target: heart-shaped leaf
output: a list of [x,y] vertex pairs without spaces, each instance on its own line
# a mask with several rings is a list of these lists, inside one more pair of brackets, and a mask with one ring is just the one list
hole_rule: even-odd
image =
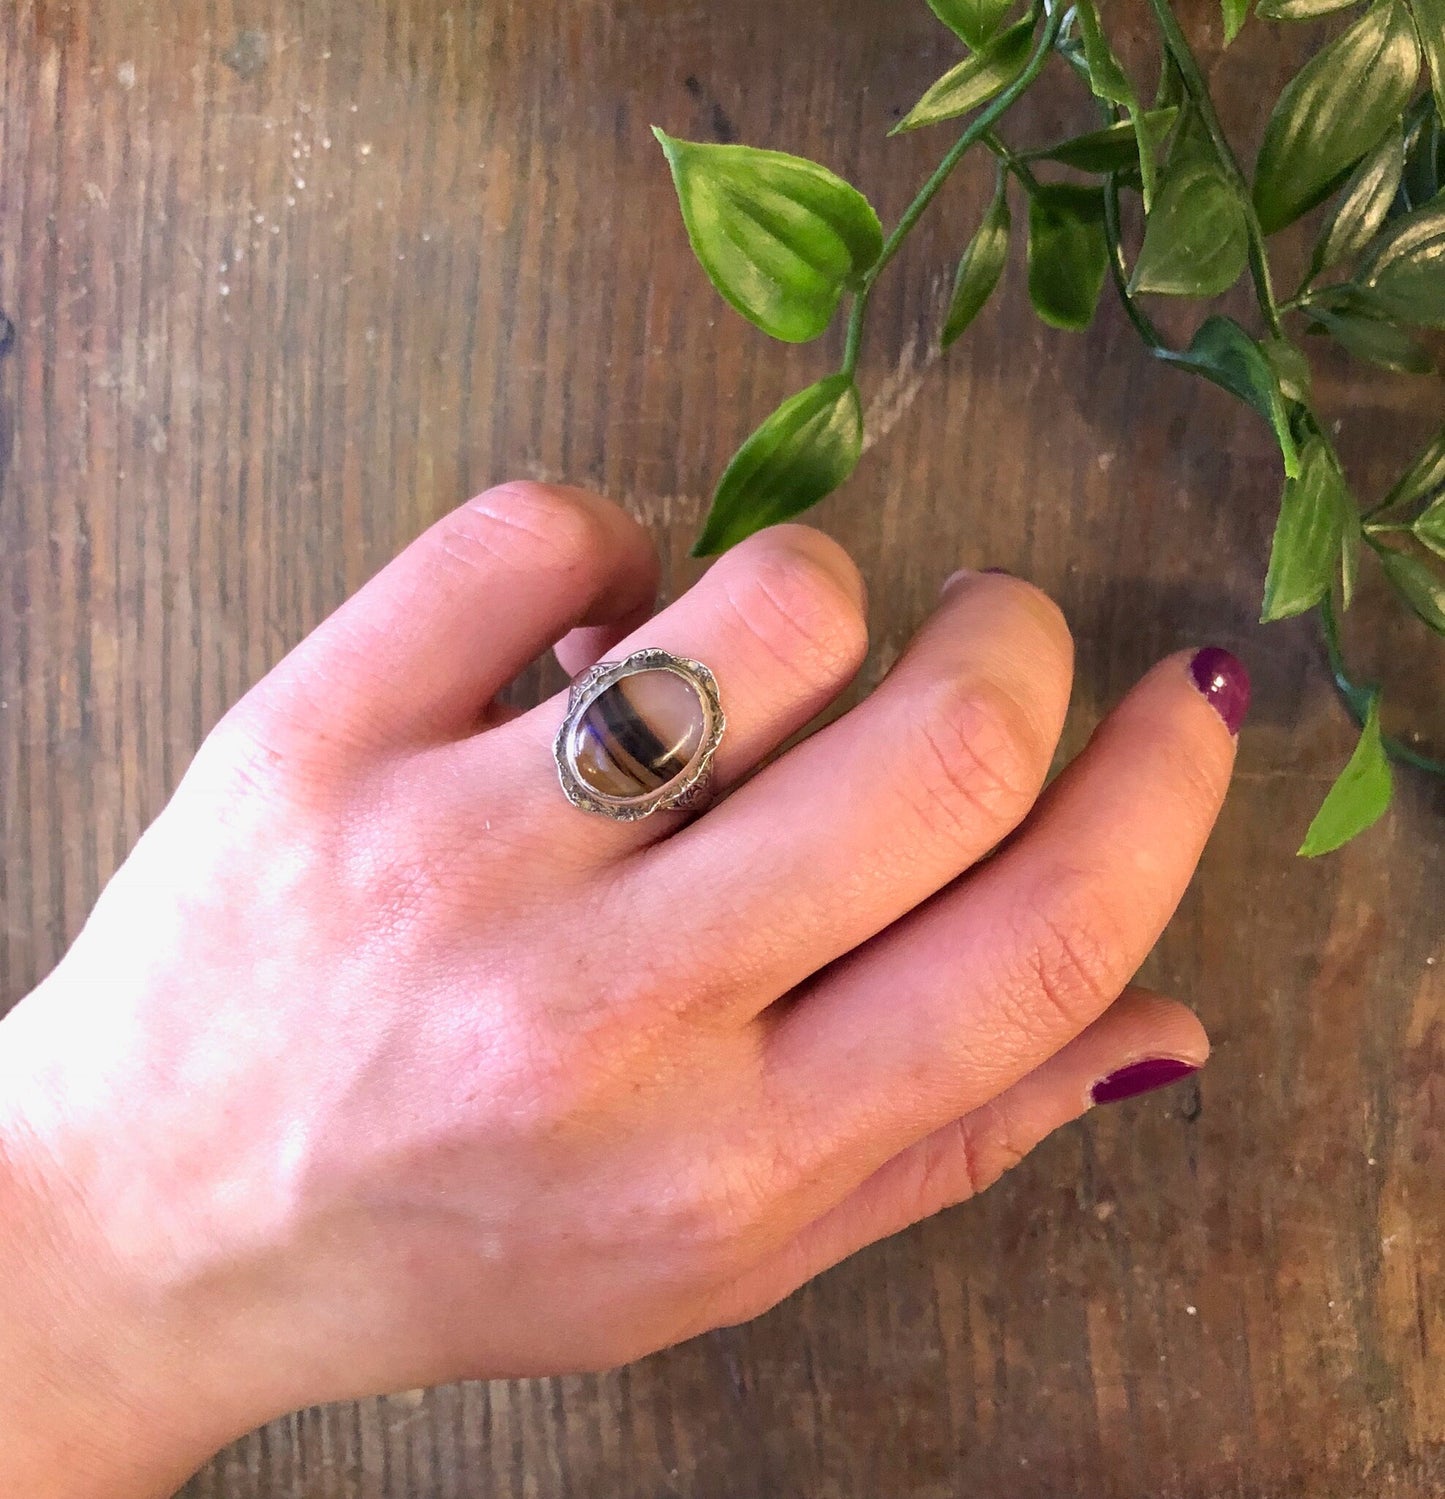
[[1245,270],[1248,253],[1248,233],[1245,207],[1212,150],[1201,150],[1189,136],[1181,136],[1166,167],[1152,211],[1148,214],[1143,242],[1130,286],[1135,292],[1204,297],[1225,292]]
[[1405,322],[1424,327],[1445,327],[1445,202],[1435,200],[1399,218],[1375,244],[1356,277],[1378,307]]
[[1301,452],[1300,477],[1285,481],[1265,586],[1261,621],[1266,623],[1298,615],[1315,606],[1330,591],[1341,554],[1346,515],[1356,511],[1335,458],[1324,440],[1312,436]]
[[654,130],[671,167],[686,228],[696,256],[723,298],[763,331],[785,342],[803,342],[819,336],[828,326],[846,289],[856,288],[882,252],[882,231],[875,211],[857,190],[823,166],[795,156],[743,146],[685,142]]
[[1302,857],[1317,857],[1340,848],[1378,821],[1388,808],[1392,797],[1392,773],[1381,735],[1379,693],[1373,693],[1364,728],[1352,757],[1331,789],[1310,827],[1299,853]]
[[[1103,174],[1126,171],[1138,165],[1138,141],[1132,121],[1121,121],[1113,125],[1023,153],[1028,160],[1043,159],[1090,173]],[[1150,142],[1155,146],[1166,137],[1178,114],[1178,108],[1172,106],[1148,111],[1142,118]]]
[[910,111],[889,134],[898,134],[958,117],[989,101],[1014,82],[1027,64],[1032,48],[1034,21],[1028,18],[1005,31],[985,47],[969,55],[931,86]]
[[1392,585],[1420,619],[1438,634],[1445,635],[1445,582],[1425,561],[1407,552],[1377,548],[1382,565]]
[[758,530],[786,520],[806,510],[844,483],[856,466],[862,451],[863,421],[859,394],[851,377],[840,373],[825,379],[785,401],[742,445],[720,480],[704,529],[692,551],[697,557],[719,553]]
[[1325,197],[1337,181],[1382,139],[1409,103],[1420,69],[1420,51],[1410,14],[1402,0],[1378,0],[1360,20],[1315,56],[1284,90],[1269,120],[1256,166],[1254,198],[1261,225],[1268,234],[1284,228]]
[[1214,315],[1204,321],[1186,352],[1159,350],[1156,357],[1192,370],[1245,401],[1272,425],[1282,456],[1286,475],[1292,479],[1300,475],[1300,459],[1273,366],[1252,339],[1238,324],[1226,317]]
[[1046,186],[1031,196],[1029,205],[1028,278],[1030,297],[1037,314],[1052,327],[1081,332],[1092,321],[1107,270],[1108,249],[1104,228],[1104,202],[1102,189],[1063,184]]
[[1011,6],[1013,0],[926,0],[930,8],[940,20],[971,48],[980,49],[987,45],[996,34]]
[[1401,127],[1397,122],[1377,146],[1363,159],[1349,180],[1337,204],[1320,231],[1313,254],[1309,274],[1311,280],[1323,270],[1360,253],[1383,223],[1398,190],[1404,167],[1404,139]]
[[1007,197],[1007,177],[1001,174],[995,196],[979,228],[960,259],[950,306],[941,337],[942,347],[946,349],[958,339],[985,304],[997,285],[1005,264],[1011,228],[1011,218]]

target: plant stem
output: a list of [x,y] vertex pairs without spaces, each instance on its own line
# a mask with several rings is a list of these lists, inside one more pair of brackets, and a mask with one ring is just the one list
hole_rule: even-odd
[[910,204],[887,239],[876,263],[868,272],[851,308],[842,372],[850,376],[856,373],[861,347],[863,327],[873,286],[969,149],[979,142],[1022,94],[1033,84],[1048,60],[1063,21],[1064,9],[1058,0],[1048,13],[1033,55],[1013,83],[976,115]]
[[1209,134],[1221,163],[1233,183],[1244,211],[1249,243],[1249,259],[1259,307],[1270,332],[1276,337],[1284,336],[1274,292],[1263,232],[1254,205],[1251,191],[1231,145],[1222,128],[1207,85],[1187,40],[1173,12],[1170,0],[1149,0],[1168,51],[1178,69],[1186,90]]
[[1005,143],[995,130],[989,130],[982,138],[982,144],[1015,175],[1030,194],[1037,193],[1041,188],[1039,181],[1026,162]]
[[[1371,693],[1356,685],[1349,676],[1343,654],[1337,618],[1331,598],[1327,595],[1318,606],[1330,669],[1336,687],[1356,724],[1363,727],[1368,710]],[[1445,778],[1445,762],[1419,752],[1392,736],[1382,735],[1383,747],[1391,758],[1433,775]]]
[[1109,266],[1114,286],[1125,311],[1142,340],[1155,353],[1167,346],[1152,321],[1139,305],[1128,287],[1129,272],[1121,238],[1119,214],[1120,199],[1117,174],[1109,173],[1104,186],[1104,226],[1109,255]]

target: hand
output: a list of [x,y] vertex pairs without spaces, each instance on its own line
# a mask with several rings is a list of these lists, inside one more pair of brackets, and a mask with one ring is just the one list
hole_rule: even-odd
[[[1246,685],[1224,653],[1166,659],[1112,713],[1082,756],[1040,797],[1069,701],[1072,645],[1059,610],[1030,585],[999,575],[962,575],[873,696],[758,772],[757,766],[841,692],[866,652],[862,584],[847,557],[820,533],[784,526],[740,546],[655,619],[656,561],[642,531],[618,509],[582,493],[516,484],[484,495],[434,527],[259,684],[220,724],[54,974],[0,1026],[0,1189],[17,1232],[0,1255],[0,1471],[27,1497],[161,1492],[230,1438],[287,1408],[456,1379],[599,1369],[757,1313],[850,1252],[975,1193],[1091,1102],[1200,1065],[1208,1043],[1189,1011],[1126,986],[1180,899],[1224,797]],[[715,765],[729,796],[690,824],[674,812],[626,825],[583,814],[561,795],[550,751],[565,697],[512,717],[492,701],[528,660],[556,640],[566,669],[651,644],[707,662],[717,674],[729,722]]]

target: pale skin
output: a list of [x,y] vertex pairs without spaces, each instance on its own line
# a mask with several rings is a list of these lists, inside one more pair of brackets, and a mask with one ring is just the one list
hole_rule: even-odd
[[[1063,615],[1039,590],[1007,576],[961,575],[884,682],[856,708],[756,770],[846,687],[867,650],[863,586],[850,559],[821,533],[791,525],[754,536],[654,618],[657,561],[647,535],[616,506],[581,492],[520,483],[487,493],[437,524],[292,653],[223,719],[55,972],[0,1025],[0,1478],[26,1499],[149,1499],[170,1493],[216,1449],[266,1419],[307,1404],[450,1381],[601,1369],[761,1312],[846,1255],[984,1189],[1043,1138],[1087,1110],[1097,1081],[1147,1057],[1202,1065],[1209,1043],[1189,1009],[1129,985],[1187,886],[1225,794],[1236,742],[1179,655],[1163,661],[1112,711],[1082,755],[1041,794],[1070,697],[1073,652]],[[703,815],[614,824],[575,809],[561,796],[550,752],[566,695],[514,716],[491,704],[526,663],[553,646],[568,671],[652,645],[709,663],[730,724],[715,763],[727,794]]]

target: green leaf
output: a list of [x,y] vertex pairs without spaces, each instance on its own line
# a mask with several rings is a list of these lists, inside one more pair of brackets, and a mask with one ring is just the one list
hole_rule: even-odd
[[1445,489],[1445,428],[1441,429],[1412,466],[1401,477],[1392,488],[1376,513],[1406,508]]
[[1445,328],[1445,201],[1437,200],[1399,218],[1375,244],[1357,275],[1357,282],[1372,296],[1380,308],[1401,320],[1422,327]]
[[1406,332],[1393,324],[1346,312],[1311,305],[1309,312],[1317,325],[1332,336],[1354,357],[1391,371],[1420,374],[1430,373],[1435,367],[1430,353]]
[[972,49],[983,48],[995,35],[1012,4],[1012,0],[926,0],[930,8],[941,21]]
[[1351,607],[1357,586],[1360,555],[1363,542],[1362,516],[1352,498],[1347,493],[1344,507],[1340,573],[1341,579],[1342,607],[1347,610]]
[[1266,338],[1258,346],[1275,374],[1284,400],[1306,404],[1310,398],[1312,375],[1307,356],[1295,345],[1285,338]]
[[1438,115],[1445,119],[1445,0],[1411,0],[1411,7],[1421,46],[1429,66]]
[[[1138,141],[1132,121],[1120,121],[1114,125],[1065,140],[1051,146],[1031,150],[1023,154],[1027,160],[1044,159],[1087,172],[1102,174],[1125,171],[1137,165],[1138,157]],[[1143,123],[1151,142],[1157,145],[1170,131],[1178,114],[1178,108],[1172,106],[1150,111],[1143,116]]]
[[1381,735],[1379,692],[1371,694],[1366,722],[1358,744],[1344,770],[1332,787],[1309,829],[1298,855],[1305,857],[1317,857],[1336,850],[1372,826],[1388,809],[1392,794],[1392,773]]
[[1445,495],[1436,500],[1417,517],[1412,527],[1413,533],[1420,542],[1440,557],[1445,558]]
[[1232,43],[1243,26],[1248,14],[1249,0],[1222,0],[1222,8],[1224,28],[1224,38],[1226,47]]
[[1397,121],[1383,139],[1361,162],[1347,184],[1339,201],[1321,229],[1312,257],[1308,279],[1312,280],[1320,271],[1360,253],[1383,223],[1398,190],[1404,166],[1404,136]]
[[979,227],[959,261],[951,303],[941,337],[942,347],[946,349],[958,339],[985,304],[997,285],[1005,264],[1011,228],[1011,217],[1007,197],[1007,177],[1001,174],[995,196]]
[[1249,251],[1245,207],[1212,150],[1200,150],[1190,136],[1182,135],[1170,155],[1152,211],[1147,216],[1144,239],[1131,281],[1131,290],[1144,293],[1205,297],[1225,292],[1244,271]]
[[1124,107],[1128,113],[1135,136],[1141,179],[1141,193],[1146,211],[1152,206],[1154,195],[1154,143],[1145,124],[1145,117],[1136,90],[1109,45],[1092,0],[1076,0],[1076,11],[1082,36],[1085,61],[1092,91],[1101,100]]
[[737,145],[718,145],[677,140],[654,129],[671,168],[686,228],[695,254],[720,294],[741,314],[772,337],[791,343],[815,338],[827,328],[846,289],[856,288],[881,253],[883,238],[877,214],[858,191],[824,167],[799,157]]
[[1402,0],[1378,0],[1360,20],[1316,55],[1284,90],[1268,123],[1256,166],[1254,200],[1263,229],[1270,234],[1288,225],[1326,196],[1338,180],[1381,140],[1407,106],[1419,72],[1421,54],[1410,15]]
[[1135,90],[1104,36],[1099,17],[1092,0],[1078,0],[1076,10],[1083,42],[1085,59],[1090,74],[1093,91],[1102,100],[1128,107],[1138,102]]
[[1440,191],[1440,125],[1431,100],[1408,130],[1405,139],[1405,160],[1401,196],[1407,208],[1416,208],[1427,204]]
[[930,87],[909,113],[889,132],[894,135],[958,117],[989,101],[1015,81],[1026,65],[1032,49],[1034,21],[1026,19],[1002,33],[995,41],[965,58]]
[[1255,11],[1261,18],[1273,21],[1307,21],[1348,8],[1358,3],[1358,0],[1259,0]]
[[1261,622],[1267,623],[1298,615],[1318,604],[1330,590],[1341,552],[1346,514],[1355,512],[1333,452],[1317,435],[1307,441],[1301,455],[1300,477],[1286,481],[1275,531],[1264,594]]
[[1445,583],[1426,562],[1406,552],[1377,548],[1381,563],[1392,585],[1420,619],[1437,633],[1445,635]]
[[1108,251],[1104,228],[1104,202],[1102,189],[1063,184],[1046,186],[1029,198],[1028,281],[1031,300],[1038,315],[1054,327],[1081,332],[1091,322],[1106,274]]
[[727,549],[759,529],[782,522],[806,510],[844,483],[856,466],[862,451],[863,421],[859,394],[851,377],[840,373],[829,377],[785,401],[742,445],[721,478],[702,533],[693,550],[695,556],[711,555]]
[[1300,460],[1277,378],[1269,360],[1239,324],[1226,317],[1214,315],[1203,322],[1186,352],[1159,350],[1156,357],[1192,370],[1245,401],[1272,425],[1282,456],[1286,475],[1293,479],[1300,474]]

